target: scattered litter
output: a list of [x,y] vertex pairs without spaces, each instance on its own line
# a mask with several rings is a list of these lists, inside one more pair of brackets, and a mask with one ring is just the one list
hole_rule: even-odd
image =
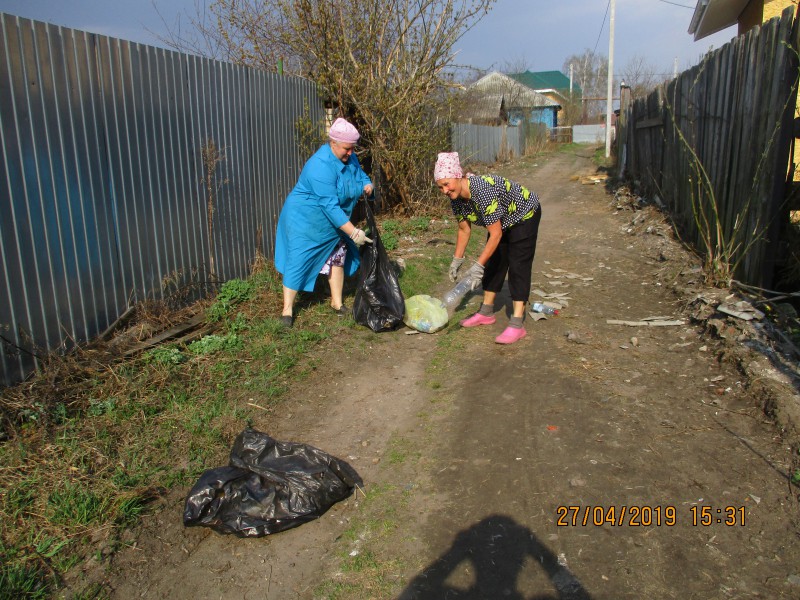
[[558,426],[552,425],[548,425],[547,428],[548,431],[556,431],[558,430]]
[[608,178],[608,174],[596,174],[592,175],[577,176],[578,181],[584,185],[596,185],[605,182]]
[[749,497],[758,504],[760,504],[761,498],[752,494],[749,494]]
[[557,559],[557,563],[562,567],[567,567],[568,565],[566,557],[564,553],[559,553]]
[[586,344],[587,342],[582,339],[579,335],[573,332],[569,331],[565,334],[566,336],[568,341],[579,344]]
[[764,313],[754,308],[749,302],[743,301],[739,301],[734,304],[722,303],[717,306],[718,311],[728,315],[748,321],[755,319],[760,320],[764,318]]
[[630,338],[630,342],[634,347],[638,347],[639,343],[639,341],[637,337],[632,337]]
[[677,326],[684,325],[687,323],[682,320],[652,320],[630,321],[609,319],[605,322],[610,325],[642,326]]
[[690,346],[693,342],[685,342],[681,343],[677,343],[670,345],[668,349],[671,351],[673,351]]

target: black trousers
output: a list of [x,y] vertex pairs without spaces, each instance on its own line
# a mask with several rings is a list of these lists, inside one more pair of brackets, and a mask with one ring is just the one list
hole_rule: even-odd
[[531,219],[519,223],[504,232],[496,250],[485,266],[482,284],[484,291],[500,292],[507,274],[509,289],[512,301],[520,301],[527,302],[530,294],[531,275],[541,217],[541,206]]

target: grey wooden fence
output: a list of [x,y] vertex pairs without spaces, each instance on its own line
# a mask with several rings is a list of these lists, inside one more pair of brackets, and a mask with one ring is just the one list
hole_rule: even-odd
[[[773,273],[790,151],[798,72],[797,57],[797,27],[790,8],[779,18],[774,19],[708,54],[699,64],[647,97],[630,102],[625,94],[619,123],[618,154],[621,169],[632,179],[638,180],[649,194],[658,194],[668,207],[688,239],[703,253],[706,239],[716,246],[715,211],[725,240],[738,245],[732,257],[739,266],[734,276],[748,283],[769,287]],[[703,236],[694,215],[709,219],[711,237]]]
[[491,164],[498,161],[509,160],[513,158],[523,156],[525,152],[525,128],[516,126],[492,126],[456,123],[452,123],[451,128],[451,142],[454,151],[459,152],[460,157],[463,162],[474,162]]
[[[89,339],[105,329],[134,302],[164,296],[177,286],[208,278],[212,259],[219,280],[245,276],[257,249],[271,257],[276,217],[304,162],[295,137],[295,121],[304,114],[319,122],[323,109],[313,83],[112,38],[45,24],[0,13],[0,145],[0,283],[0,385],[17,381],[36,366],[35,354]],[[215,198],[212,227],[209,222],[202,150],[212,139],[221,153],[212,181]]]

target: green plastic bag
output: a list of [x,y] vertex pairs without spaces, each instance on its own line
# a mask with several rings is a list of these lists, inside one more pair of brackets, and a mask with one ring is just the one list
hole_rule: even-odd
[[417,295],[405,300],[405,310],[404,323],[409,327],[425,333],[433,333],[442,329],[447,325],[448,319],[448,313],[444,303],[440,300],[427,295]]

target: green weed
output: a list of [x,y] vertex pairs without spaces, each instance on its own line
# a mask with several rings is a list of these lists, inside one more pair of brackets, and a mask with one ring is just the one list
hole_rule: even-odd
[[87,413],[90,416],[101,416],[113,412],[116,407],[116,398],[112,397],[104,400],[97,400],[91,399]]
[[239,334],[231,333],[223,336],[214,334],[207,335],[188,345],[188,350],[193,353],[199,355],[208,355],[223,351],[229,351],[236,350],[242,347],[243,344]]
[[221,286],[214,303],[208,309],[206,314],[209,322],[218,322],[226,319],[232,308],[252,298],[257,286],[256,281],[252,278],[247,280],[237,279],[233,279],[228,281]]
[[150,363],[160,365],[177,365],[185,361],[187,359],[178,348],[173,346],[165,346],[151,349],[144,353],[143,357],[146,363]]

